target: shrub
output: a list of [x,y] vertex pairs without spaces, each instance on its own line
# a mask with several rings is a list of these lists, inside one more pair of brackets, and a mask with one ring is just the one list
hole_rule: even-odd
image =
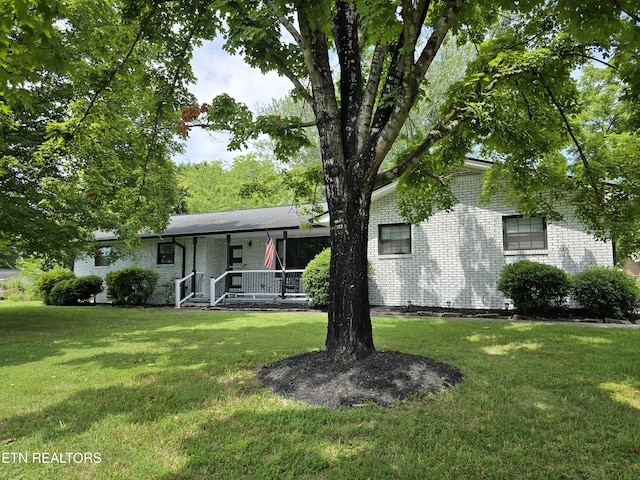
[[54,269],[41,274],[36,282],[35,287],[36,291],[40,294],[47,305],[51,305],[50,294],[55,285],[59,282],[70,279],[75,277],[74,273],[66,269]]
[[76,305],[78,302],[90,299],[103,290],[102,284],[103,282],[101,277],[94,275],[90,275],[84,277],[72,278],[58,282],[53,287],[49,295],[51,305],[61,306],[66,305]]
[[96,298],[94,296],[103,291],[103,280],[100,276],[94,275],[87,275],[89,276],[80,277],[75,280],[75,286],[76,296],[78,301],[84,301]]
[[513,301],[515,308],[520,312],[526,314],[550,313],[560,308],[571,291],[572,280],[570,275],[564,271],[554,266],[523,260],[506,266],[502,271],[496,288]]
[[614,268],[600,267],[594,267],[575,275],[574,280],[573,294],[577,303],[586,308],[589,314],[601,318],[609,317],[624,318],[640,307],[640,286],[634,278],[624,272]]
[[77,303],[77,298],[75,292],[75,284],[77,279],[71,278],[56,283],[51,290],[49,294],[49,305],[61,306],[76,305]]
[[329,300],[329,280],[330,258],[330,248],[326,248],[309,262],[302,275],[304,290],[309,299],[312,306],[318,308],[327,308]]
[[116,305],[140,305],[148,303],[154,292],[158,279],[158,275],[155,271],[133,266],[116,271],[109,272],[105,277],[105,281],[107,285],[107,295]]

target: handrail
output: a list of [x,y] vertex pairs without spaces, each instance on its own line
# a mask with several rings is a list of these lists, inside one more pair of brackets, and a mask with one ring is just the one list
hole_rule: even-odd
[[218,298],[216,295],[216,288],[218,284],[226,279],[230,275],[240,275],[244,278],[249,274],[271,274],[275,276],[282,275],[284,279],[291,274],[302,274],[305,269],[277,270],[234,270],[226,271],[217,278],[211,278],[211,282],[210,289],[211,293],[210,300],[210,306],[214,307],[230,295],[250,297],[255,297],[274,294],[282,294],[283,297],[290,296],[304,296],[304,293],[287,293],[286,290],[279,292],[269,290],[257,291],[229,292],[226,284],[224,290]]
[[185,282],[192,277],[195,277],[195,272],[193,272],[181,279],[175,279],[175,308],[181,308],[181,305],[192,297],[194,296],[193,288],[191,293],[183,298],[181,298],[181,284]]

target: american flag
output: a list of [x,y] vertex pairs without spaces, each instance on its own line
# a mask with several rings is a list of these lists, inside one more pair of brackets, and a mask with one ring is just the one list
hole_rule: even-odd
[[267,269],[272,269],[273,265],[275,253],[275,248],[274,243],[268,232],[266,234],[266,246],[265,253],[264,264]]

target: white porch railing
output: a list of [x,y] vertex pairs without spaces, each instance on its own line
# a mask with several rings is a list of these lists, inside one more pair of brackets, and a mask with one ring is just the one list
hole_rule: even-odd
[[[209,306],[215,306],[225,299],[245,299],[266,300],[291,297],[298,298],[305,298],[301,277],[304,269],[293,269],[291,270],[243,270],[227,271],[218,277],[210,279],[210,289]],[[179,308],[186,302],[194,297],[193,283],[197,280],[193,272],[183,278],[175,281],[175,307]],[[199,278],[197,283],[203,283]],[[200,290],[205,285],[200,285]]]
[[[195,272],[193,272],[181,279],[175,279],[175,308],[180,308],[182,304],[194,296],[194,288],[187,289],[191,286],[193,281],[195,281]],[[189,290],[191,292],[183,297],[183,290],[185,293]],[[190,279],[192,281],[187,284],[187,283]]]
[[290,270],[249,270],[227,271],[218,277],[211,279],[211,297],[210,306],[215,306],[226,298],[234,298],[261,299],[295,297],[305,297],[301,277],[304,269],[292,269]]

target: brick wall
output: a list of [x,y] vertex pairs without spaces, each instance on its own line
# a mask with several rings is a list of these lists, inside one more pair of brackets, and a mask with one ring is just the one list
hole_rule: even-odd
[[368,252],[370,261],[374,269],[370,287],[370,300],[373,305],[400,306],[413,305],[438,307],[492,309],[504,308],[506,300],[495,288],[501,270],[507,264],[523,259],[555,265],[572,274],[579,272],[593,265],[612,265],[613,257],[611,244],[596,240],[584,231],[584,227],[575,220],[568,209],[564,210],[565,222],[547,224],[547,250],[505,251],[503,247],[502,217],[517,213],[498,200],[489,205],[480,205],[478,201],[482,186],[482,175],[467,175],[458,178],[454,190],[459,201],[452,212],[438,212],[426,222],[412,226],[412,253],[404,255],[378,255],[378,225],[403,222],[396,210],[396,193],[390,193],[374,201],[372,206]]

